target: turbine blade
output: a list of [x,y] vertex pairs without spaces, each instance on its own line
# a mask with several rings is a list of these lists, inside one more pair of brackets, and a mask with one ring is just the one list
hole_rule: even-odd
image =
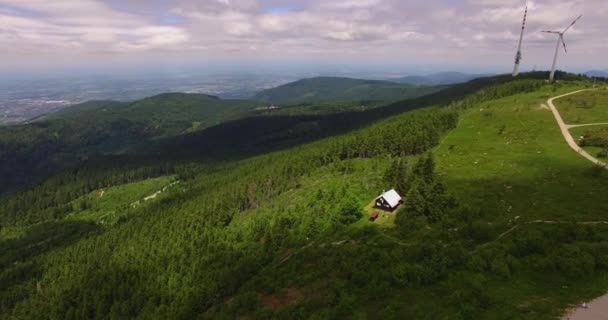
[[575,23],[582,18],[582,15],[581,15],[573,21],[562,33],[564,33],[568,31]]
[[560,32],[554,31],[540,31],[543,33],[559,34],[560,34]]
[[564,49],[567,54],[567,47],[565,41],[563,37],[563,35],[561,35],[560,38],[564,48]]

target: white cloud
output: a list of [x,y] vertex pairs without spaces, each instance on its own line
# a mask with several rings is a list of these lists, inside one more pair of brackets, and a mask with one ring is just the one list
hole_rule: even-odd
[[[152,4],[148,1],[92,0],[0,0],[0,45],[4,50],[0,55],[11,56],[4,61],[26,61],[37,58],[69,53],[82,59],[105,59],[111,54],[139,57],[149,57],[171,51],[176,59],[188,55],[204,59],[217,57],[238,59],[256,57],[295,58],[302,59],[321,56],[339,61],[345,57],[363,60],[372,55],[394,61],[508,64],[514,54],[523,12],[524,0],[443,0],[423,1],[377,0],[175,0]],[[530,4],[523,63],[542,64],[548,52],[552,50],[554,38],[540,33],[542,29],[561,29],[580,13],[586,16],[566,36],[571,52],[561,60],[565,63],[604,63],[605,41],[601,41],[608,26],[608,2],[604,0],[534,0]],[[169,14],[176,22],[166,22]],[[122,8],[128,3],[130,11]]]

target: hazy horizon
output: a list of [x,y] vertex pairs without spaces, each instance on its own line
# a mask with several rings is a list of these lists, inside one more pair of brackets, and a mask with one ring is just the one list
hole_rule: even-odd
[[[396,68],[406,72],[428,73],[444,70],[483,72],[509,72],[515,54],[524,7],[524,1],[470,0],[463,1],[441,0],[429,2],[408,2],[393,0],[350,0],[340,1],[300,0],[210,0],[204,1],[182,0],[152,1],[85,0],[77,1],[0,0],[0,44],[2,48],[0,67],[6,72],[55,72],[63,70],[127,69],[134,65],[154,69],[169,68],[176,65],[257,65],[263,72],[275,65],[310,65],[327,66],[336,63],[349,66],[373,65],[398,66],[423,66],[418,71]],[[549,69],[555,46],[555,36],[539,33],[543,29],[562,30],[580,13],[585,16],[566,36],[568,55],[561,51],[559,69],[581,72],[592,69],[608,69],[604,58],[608,44],[601,40],[608,25],[608,2],[597,0],[539,0],[529,2],[530,9],[523,51],[523,69]],[[430,70],[439,65],[444,68]]]

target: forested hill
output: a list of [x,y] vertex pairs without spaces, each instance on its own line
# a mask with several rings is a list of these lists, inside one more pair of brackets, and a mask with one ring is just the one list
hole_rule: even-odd
[[132,102],[94,101],[72,106],[40,118],[36,121],[64,120],[74,122],[84,122],[88,123],[99,122],[128,121],[143,123],[152,130],[161,130],[155,134],[163,135],[169,135],[181,133],[185,130],[203,128],[229,120],[248,115],[263,104],[254,101],[240,100],[224,100],[214,96],[202,94],[167,93]]
[[[348,121],[329,126],[336,116],[308,118],[280,129],[264,131],[263,125],[240,126],[242,119],[185,136],[195,155],[176,152],[181,137],[162,142],[156,152],[93,157],[26,190],[1,198],[0,213],[0,319],[158,318],[163,319],[448,319],[554,319],[569,304],[606,289],[608,228],[602,224],[576,224],[571,221],[599,221],[608,209],[603,189],[608,177],[566,147],[550,112],[539,106],[546,98],[591,85],[586,79],[571,77],[554,86],[540,79],[547,74],[531,74],[514,80],[509,76],[479,80],[427,97],[362,112],[342,114]],[[209,161],[207,153],[266,145],[274,133],[295,137],[317,131],[315,140],[280,140],[273,152],[250,153],[235,160]],[[388,188],[396,188],[406,201],[398,212],[381,214],[375,222],[369,221],[372,200]],[[280,117],[263,117],[263,121],[287,121]],[[211,147],[213,138],[225,147]],[[239,135],[249,141],[239,144]]]
[[329,100],[348,101],[397,101],[416,97],[428,94],[437,91],[437,88],[416,86],[407,84],[399,84],[394,82],[334,77],[318,77],[316,78],[304,79],[274,88],[262,91],[253,97],[254,100],[283,105],[325,101]]
[[408,76],[391,80],[395,82],[414,85],[425,86],[441,86],[450,85],[467,82],[474,79],[488,77],[491,75],[472,74],[457,72],[442,72],[433,74],[421,76]]
[[26,124],[0,127],[0,182],[0,192],[17,188],[37,177],[44,175],[73,164],[94,154],[111,154],[128,152],[132,147],[152,139],[183,134],[187,132],[199,130],[233,119],[253,115],[253,110],[261,106],[260,102],[241,100],[223,100],[213,96],[198,94],[168,93],[129,103],[106,101],[94,101],[67,108],[56,113],[45,116]]
[[[147,145],[139,151],[160,154],[166,153],[191,156],[195,155],[213,159],[242,158],[292,146],[347,132],[364,127],[377,121],[406,112],[425,107],[475,101],[479,99],[497,98],[506,95],[536,90],[540,82],[534,80],[546,77],[546,72],[524,74],[519,81],[514,82],[510,75],[482,78],[458,85],[421,97],[401,101],[381,107],[364,110],[333,114],[282,116],[268,116],[245,118],[228,122],[199,131],[155,141],[153,145]],[[562,76],[577,80],[577,77],[559,73]]]
[[[38,178],[75,164],[95,154],[140,153],[185,154],[210,157],[221,159],[234,156],[245,157],[349,131],[381,119],[403,112],[436,104],[444,104],[461,99],[477,91],[511,81],[508,76],[479,79],[418,98],[406,100],[388,106],[347,113],[295,116],[251,117],[240,120],[228,121],[258,114],[257,110],[262,103],[238,100],[222,100],[212,96],[173,93],[156,96],[131,103],[117,103],[105,102],[80,105],[28,124],[0,128],[0,180],[7,182],[0,185],[0,192],[15,189]],[[530,79],[544,77],[543,73],[525,75]],[[147,142],[157,140],[151,145]]]

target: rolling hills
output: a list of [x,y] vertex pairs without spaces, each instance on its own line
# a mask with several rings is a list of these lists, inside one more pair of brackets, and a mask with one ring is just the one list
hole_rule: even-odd
[[252,99],[263,102],[286,105],[326,101],[330,100],[335,101],[377,101],[392,102],[425,95],[437,91],[437,88],[423,87],[411,85],[399,84],[394,82],[384,81],[331,77],[318,77],[316,78],[304,79],[274,88],[262,91],[255,95]]
[[[567,148],[550,112],[541,106],[548,98],[592,85],[587,79],[569,75],[557,85],[546,84],[544,72],[513,80],[509,75],[480,79],[426,96],[368,110],[336,114],[256,117],[233,120],[195,132],[165,137],[118,155],[90,159],[29,189],[3,198],[0,221],[0,318],[145,318],[224,319],[373,318],[556,319],[569,305],[603,293],[608,287],[604,274],[608,268],[608,227],[599,221],[605,220],[608,175]],[[369,205],[382,190],[394,187],[405,197],[405,205],[390,218],[382,216],[376,224],[367,219]],[[143,205],[131,205],[176,181],[180,181]]]
[[0,127],[0,180],[7,182],[0,186],[0,192],[13,189],[31,181],[36,178],[70,166],[92,155],[124,153],[145,141],[197,131],[229,120],[252,115],[254,110],[260,107],[261,103],[244,100],[223,100],[213,96],[196,94],[168,93],[129,103],[106,101],[94,101],[70,107],[49,115],[41,117],[29,123],[20,125]]
[[[231,149],[230,153],[242,153],[239,148],[230,147],[244,144],[251,139],[257,140],[258,153],[276,147],[277,143],[269,140],[306,141],[325,136],[331,132],[340,132],[369,121],[411,109],[417,105],[427,105],[444,101],[458,92],[449,90],[442,94],[431,94],[428,101],[415,101],[404,107],[382,109],[395,111],[387,113],[368,110],[384,105],[381,101],[368,108],[361,109],[358,103],[334,101],[283,109],[277,112],[267,109],[268,104],[249,100],[223,100],[209,95],[170,93],[128,103],[105,101],[91,102],[74,106],[40,118],[28,124],[0,128],[0,145],[3,151],[0,155],[0,178],[9,182],[0,186],[0,193],[16,189],[63,168],[71,166],[94,155],[149,152],[147,149],[156,150],[155,141],[172,143],[170,137],[184,135],[186,140],[207,128],[216,127],[202,135],[210,135],[214,132],[221,132],[225,139],[208,139],[202,146],[211,143],[218,147]],[[199,155],[202,148],[207,155],[218,153],[206,147],[186,145],[178,141],[184,148],[175,152],[182,153],[192,150]],[[345,111],[358,119],[351,123],[346,123],[350,117],[342,118],[333,114]],[[274,137],[261,138],[255,131],[259,130],[274,131]],[[429,88],[411,88],[410,93],[423,96]],[[474,84],[461,86],[462,95],[476,88]],[[325,125],[316,128],[315,118],[320,118]],[[324,90],[336,90],[336,95],[342,94],[341,88],[325,88]],[[276,91],[287,95],[289,91],[279,87]],[[233,129],[242,124],[244,130]],[[221,143],[230,138],[234,139],[229,143]],[[242,134],[249,131],[253,134],[246,136]],[[355,80],[358,84],[367,80]],[[336,83],[344,83],[342,78]],[[367,119],[368,113],[373,118]],[[151,146],[145,144],[152,141]],[[280,117],[267,118],[276,115]]]
[[590,77],[603,78],[608,78],[608,70],[593,70],[585,72],[585,76],[586,75]]
[[211,126],[229,120],[245,116],[263,104],[245,100],[226,100],[213,96],[200,94],[168,93],[147,98],[129,103],[109,101],[93,101],[69,107],[40,118],[36,121],[64,120],[81,123],[127,121],[135,123],[144,123],[151,130],[157,131],[154,135],[173,135],[182,133],[187,130],[194,130]]
[[490,75],[484,74],[470,74],[458,72],[441,72],[433,74],[421,76],[408,76],[396,79],[392,79],[392,81],[399,83],[415,85],[422,86],[441,86],[457,84],[467,82],[472,80],[478,78],[488,77]]

